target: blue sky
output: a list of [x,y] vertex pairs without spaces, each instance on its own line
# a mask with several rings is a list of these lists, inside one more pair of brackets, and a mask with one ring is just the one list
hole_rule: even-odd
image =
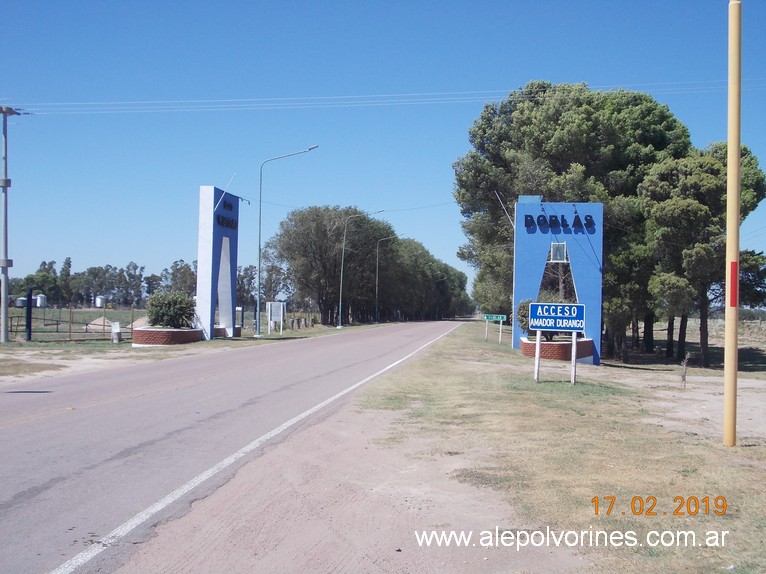
[[[585,82],[593,89],[631,89],[650,93],[687,125],[698,148],[726,138],[728,0],[560,1],[448,1],[207,2],[4,0],[0,103],[35,113],[9,119],[9,257],[14,260],[11,278],[34,272],[42,261],[72,259],[74,271],[107,264],[122,267],[132,260],[157,274],[177,260],[196,260],[199,186],[214,185],[251,200],[240,209],[240,265],[257,263],[259,167],[265,159],[320,145],[316,151],[265,164],[263,189],[263,240],[270,238],[290,210],[311,205],[354,205],[390,222],[400,236],[419,240],[437,257],[473,277],[473,270],[454,255],[465,239],[453,197],[453,163],[470,150],[467,133],[486,101],[498,101],[530,81]],[[766,166],[766,40],[766,1],[743,0],[743,140]],[[766,252],[766,201],[741,227],[741,246]]]

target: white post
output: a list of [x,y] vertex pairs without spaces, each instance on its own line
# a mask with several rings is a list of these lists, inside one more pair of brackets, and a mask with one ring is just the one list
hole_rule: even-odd
[[574,330],[572,333],[572,345],[571,368],[571,383],[573,386],[576,382],[576,371],[577,349],[577,334]]
[[503,325],[503,321],[499,321],[499,344],[503,343],[502,342]]
[[488,339],[488,328],[489,320],[486,320],[485,323],[485,343]]
[[534,379],[537,384],[539,381],[539,374],[540,364],[541,356],[540,358],[541,350],[541,332],[539,329],[536,333],[535,355],[534,374]]

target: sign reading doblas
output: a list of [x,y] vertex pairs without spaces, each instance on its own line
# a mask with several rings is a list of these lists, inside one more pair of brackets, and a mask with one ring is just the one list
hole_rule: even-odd
[[[513,296],[513,348],[520,349],[523,333],[517,319],[519,303],[526,300],[537,301],[540,292],[542,280],[547,264],[568,265],[578,303],[585,306],[588,311],[588,320],[584,323],[584,317],[541,316],[537,327],[530,325],[531,330],[571,331],[584,333],[584,339],[593,341],[591,361],[595,364],[600,364],[600,344],[602,305],[603,250],[603,205],[599,203],[563,203],[543,202],[540,196],[520,196],[515,208]],[[572,305],[547,311],[569,309]],[[583,319],[584,327],[579,327],[578,319]]]
[[529,329],[536,331],[581,332],[585,330],[585,305],[581,304],[570,304],[530,303],[529,312]]

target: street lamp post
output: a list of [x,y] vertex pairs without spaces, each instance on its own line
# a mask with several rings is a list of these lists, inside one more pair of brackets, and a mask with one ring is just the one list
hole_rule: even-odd
[[378,240],[376,250],[376,270],[375,293],[376,323],[379,323],[378,291],[379,273],[379,255],[380,243],[383,241],[392,239],[398,236],[395,235],[390,235],[392,236],[385,237]]
[[12,260],[8,259],[8,231],[7,208],[7,190],[11,185],[11,181],[8,177],[7,164],[7,116],[19,115],[18,111],[10,107],[0,107],[3,119],[2,132],[2,177],[0,181],[2,193],[0,221],[2,221],[2,233],[0,233],[0,263],[2,284],[0,298],[1,311],[0,318],[2,325],[0,329],[0,343],[8,343],[8,298],[9,292],[8,287],[9,275],[8,270],[13,264]]
[[263,161],[260,167],[259,188],[259,204],[258,227],[258,256],[257,277],[256,330],[255,337],[261,337],[261,279],[262,235],[262,208],[263,168],[266,163],[277,160],[309,152],[320,147],[317,145],[312,145],[307,149],[275,157]]
[[348,222],[351,218],[364,216],[374,214],[380,213],[384,210],[379,210],[372,213],[363,213],[348,215],[345,220],[342,247],[342,251],[340,275],[339,305],[338,310],[338,324],[337,329],[342,329],[342,316],[343,318],[342,308],[343,278],[346,238],[347,232]]

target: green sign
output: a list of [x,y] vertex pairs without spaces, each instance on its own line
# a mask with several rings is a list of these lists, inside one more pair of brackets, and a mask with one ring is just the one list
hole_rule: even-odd
[[482,316],[485,321],[506,321],[507,317],[506,315],[496,315],[486,314]]

